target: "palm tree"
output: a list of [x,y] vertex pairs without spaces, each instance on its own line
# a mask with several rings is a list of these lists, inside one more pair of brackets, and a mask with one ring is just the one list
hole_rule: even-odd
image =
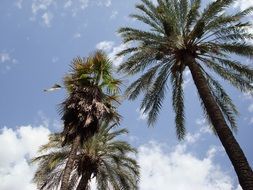
[[64,128],[63,132],[64,136],[64,140],[61,146],[65,146],[67,142],[72,144],[71,150],[63,174],[61,190],[68,190],[69,180],[78,148],[81,144],[96,133],[102,120],[105,121],[109,121],[113,120],[118,123],[119,119],[119,116],[115,110],[114,102],[117,102],[120,81],[112,77],[112,64],[103,52],[97,50],[94,54],[87,58],[81,58],[79,57],[73,60],[71,67],[71,72],[65,77],[64,82],[65,86],[69,93],[68,97],[66,99],[61,105],[60,113],[62,114],[62,119],[64,123]]
[[183,139],[185,135],[184,118],[184,112],[183,73],[188,68],[191,74],[199,95],[202,106],[208,118],[227,153],[233,165],[238,177],[242,188],[246,190],[253,189],[253,172],[242,150],[234,137],[230,127],[236,130],[236,122],[235,118],[237,111],[235,106],[219,82],[213,78],[212,74],[218,75],[243,92],[248,92],[253,90],[253,70],[248,66],[242,64],[238,59],[233,60],[233,55],[243,58],[251,58],[253,55],[253,46],[249,41],[253,39],[253,35],[249,29],[253,26],[243,18],[248,15],[253,11],[252,7],[240,12],[228,14],[225,10],[236,0],[217,0],[210,2],[202,11],[201,4],[201,0],[158,0],[156,5],[150,0],[142,0],[142,3],[135,5],[140,13],[131,15],[134,19],[138,20],[147,25],[147,30],[143,30],[129,27],[120,28],[119,32],[123,39],[124,43],[133,44],[121,51],[117,56],[128,56],[126,61],[119,67],[119,71],[125,72],[129,75],[145,72],[127,88],[126,92],[130,100],[135,99],[140,93],[144,93],[144,97],[141,104],[141,109],[148,114],[148,122],[151,126],[156,120],[166,92],[167,86],[167,82],[169,78],[172,85],[172,103],[175,113],[176,132],[179,139]]
[[[82,147],[78,147],[78,154],[75,160],[75,164],[71,171],[69,190],[75,189],[80,190],[88,190],[90,186],[90,181],[92,178],[96,178],[97,189],[103,190],[112,189],[116,190],[121,189],[137,189],[137,185],[139,173],[139,167],[136,161],[128,155],[131,153],[136,153],[136,150],[131,145],[124,141],[115,139],[120,135],[127,133],[127,129],[115,129],[116,124],[110,125],[107,123],[103,123],[99,128],[98,133],[83,143]],[[71,149],[71,145],[69,143],[64,147],[61,146],[62,140],[62,134],[52,134],[49,139],[49,142],[41,147],[39,151],[42,155],[32,159],[32,163],[38,163],[39,166],[34,177],[34,181],[40,190],[49,189],[58,189],[63,179],[63,169]]]

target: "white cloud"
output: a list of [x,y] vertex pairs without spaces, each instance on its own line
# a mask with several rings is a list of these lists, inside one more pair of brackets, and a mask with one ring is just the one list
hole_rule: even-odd
[[[247,101],[248,108],[248,112],[253,113],[253,93],[251,92],[246,92],[248,93],[243,93],[243,95],[240,95],[239,98],[241,98],[245,101]],[[247,124],[253,124],[253,119],[252,115],[248,114],[250,115],[246,117],[243,119],[249,123]]]
[[112,3],[111,0],[97,0],[95,1],[94,1],[97,6],[101,6],[110,7]]
[[139,148],[138,161],[141,167],[141,171],[140,190],[153,190],[157,189],[162,190],[170,189],[177,190],[194,190],[198,189],[205,190],[230,190],[233,188],[233,184],[232,180],[225,172],[221,170],[220,166],[214,164],[213,159],[214,155],[217,150],[213,147],[208,150],[205,157],[201,159],[193,155],[189,152],[187,152],[186,146],[180,145],[176,146],[173,151],[167,151],[167,147],[156,142],[151,142],[145,145],[144,145]]
[[33,1],[33,2],[31,6],[33,15],[34,14],[36,14],[40,11],[47,11],[47,9],[51,6],[56,3],[55,0],[37,0]]
[[81,9],[83,9],[87,8],[89,4],[89,0],[79,0]]
[[64,5],[64,8],[68,8],[72,6],[73,3],[72,0],[67,0]]
[[185,88],[191,84],[192,82],[191,73],[189,69],[187,67],[185,71],[183,74],[184,83],[183,84],[183,88]]
[[[253,96],[251,92],[247,92],[245,93],[244,91],[242,98],[245,100],[253,100]],[[241,98],[241,97],[240,96],[240,98]]]
[[9,53],[3,52],[1,53],[0,54],[0,62],[3,63],[7,62],[11,60]]
[[[236,9],[238,9],[238,7],[241,11],[253,6],[253,1],[251,0],[239,0],[235,1],[233,8]],[[252,23],[253,14],[251,13],[252,14],[248,16],[248,21]],[[253,30],[252,27],[248,29],[248,32],[252,34],[253,34]],[[253,40],[247,40],[251,43],[253,43]]]
[[[192,138],[196,138],[194,141],[188,140],[172,148],[160,143],[154,141],[143,145],[138,148],[139,152],[137,159],[141,167],[141,171],[140,190],[165,190],[169,189],[180,190],[194,190],[198,189],[205,190],[229,190],[234,189],[232,179],[213,161],[218,151],[222,151],[216,147],[212,147],[208,149],[204,158],[200,158],[187,151],[187,147],[194,143],[199,139],[198,135],[191,134]],[[0,133],[0,144],[9,146],[0,146],[0,176],[1,180],[0,187],[1,190],[36,190],[35,186],[31,181],[33,177],[36,167],[32,165],[29,165],[27,160],[36,155],[36,152],[40,146],[48,141],[48,136],[50,132],[47,128],[43,126],[33,127],[29,125],[27,126],[22,126],[16,129],[3,128]],[[93,180],[92,189],[95,189],[95,185]],[[239,185],[236,190],[240,190]]]
[[114,43],[115,42],[109,41],[101,41],[103,42],[99,42],[96,46],[97,49],[102,50],[108,52],[112,50]]
[[77,32],[73,35],[73,38],[78,39],[76,38],[81,38],[82,34],[81,36],[81,33]]
[[22,9],[23,0],[18,0],[15,2],[15,6],[19,8],[20,9]]
[[148,114],[146,113],[144,113],[144,109],[141,109],[137,108],[136,111],[138,114],[138,120],[147,120]]
[[[61,17],[65,17],[69,16],[69,13],[72,17],[76,17],[79,14],[83,14],[83,12],[86,8],[90,6],[93,7],[102,6],[106,8],[111,6],[113,1],[109,0],[91,0],[93,1],[87,0],[64,0],[60,1],[56,0],[31,0],[30,2],[31,10],[31,14],[32,14],[29,19],[32,21],[39,21],[40,23],[41,19],[45,25],[46,26],[51,26],[51,24],[52,18],[60,16]],[[23,3],[26,1],[22,0],[15,0],[16,2],[14,3],[17,8],[22,9]],[[113,12],[111,18],[115,17],[117,13]]]
[[31,8],[33,16],[30,19],[30,20],[35,21],[37,17],[41,18],[38,20],[42,20],[44,26],[49,27],[51,26],[53,18],[54,18],[54,14],[51,12],[53,11],[52,9],[53,7],[57,7],[57,1],[55,0],[36,0],[31,4]]
[[112,3],[111,0],[106,0],[105,5],[107,7],[111,6]]
[[250,104],[249,108],[248,106],[248,111],[251,112],[253,112],[253,102],[252,104]]
[[109,57],[113,62],[114,66],[117,67],[124,61],[124,57],[123,56],[119,57],[116,56],[117,54],[128,47],[129,47],[129,44],[121,44],[118,46],[113,47],[112,51],[110,52],[108,56],[109,56]]
[[39,147],[44,144],[48,141],[49,130],[43,126],[33,127],[29,125],[27,126],[22,126],[16,129],[12,129],[5,127],[1,129],[0,136],[0,145],[1,143],[0,150],[0,176],[1,180],[0,187],[1,190],[20,190],[18,189],[27,190],[36,190],[35,184],[31,183],[35,170],[35,166],[28,165],[28,160],[35,155]]
[[202,125],[206,124],[206,119],[204,118],[199,119],[201,118],[197,118],[196,121],[197,126],[198,125]]
[[12,65],[17,63],[17,60],[10,55],[10,53],[3,51],[4,52],[0,52],[0,64],[1,64],[0,66],[3,65],[4,70],[10,70]]
[[55,56],[52,58],[52,62],[55,63],[59,61],[59,57]]
[[249,0],[238,0],[236,1],[235,2],[234,7],[238,7],[242,10],[243,10],[250,7],[251,6],[253,6],[253,1]]
[[209,133],[209,134],[213,134],[213,132],[211,128],[210,123],[205,119],[207,118],[199,118],[197,119],[196,119],[195,123],[197,124],[199,128],[199,132],[204,134]]
[[115,19],[118,14],[118,11],[114,11],[116,10],[112,11],[110,18],[111,19]]
[[253,117],[251,119],[250,117],[250,121],[249,124],[253,124]]
[[185,142],[188,144],[192,144],[195,143],[201,139],[201,137],[202,137],[206,134],[212,134],[212,132],[210,128],[208,123],[207,123],[206,119],[202,118],[204,119],[196,119],[195,123],[197,124],[199,128],[198,131],[192,134],[193,133],[187,133],[185,138]]
[[53,18],[53,14],[49,12],[45,12],[42,16],[43,23],[48,27],[52,26],[51,25],[51,22]]

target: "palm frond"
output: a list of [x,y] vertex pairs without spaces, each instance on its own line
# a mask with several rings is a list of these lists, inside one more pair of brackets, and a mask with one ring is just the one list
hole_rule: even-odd
[[[126,142],[116,139],[121,135],[127,133],[127,129],[116,129],[117,124],[111,124],[108,122],[104,122],[99,129],[98,133],[96,134],[82,145],[82,147],[79,147],[77,156],[75,160],[74,168],[72,168],[69,187],[71,189],[75,189],[80,181],[80,177],[88,175],[90,180],[92,176],[96,177],[97,187],[98,189],[107,188],[111,186],[115,189],[136,189],[139,176],[139,167],[136,161],[128,155],[131,153],[136,153],[136,149]],[[70,150],[70,143],[59,149],[58,146],[61,142],[60,134],[52,134],[49,143],[43,147],[47,147],[45,150],[49,151],[50,153],[39,156],[33,159],[31,163],[38,163],[39,166],[35,174],[34,181],[41,190],[56,188],[61,183],[63,170]],[[57,149],[53,146],[56,145]],[[56,141],[60,141],[57,144]]]
[[129,86],[126,90],[125,92],[128,97],[130,100],[134,100],[141,92],[146,90],[148,86],[152,81],[155,77],[157,71],[160,66],[161,65],[158,65],[153,67],[138,79],[130,85]]
[[183,84],[183,78],[182,73],[176,72],[178,73],[175,73],[171,74],[172,92],[172,103],[175,113],[176,116],[175,117],[176,130],[177,136],[179,140],[183,140],[185,136],[185,131],[184,108],[184,103]]
[[155,122],[157,118],[159,112],[162,106],[162,101],[163,101],[166,89],[167,88],[166,83],[170,73],[171,64],[169,62],[162,67],[158,74],[158,76],[154,81],[151,86],[147,91],[141,104],[141,109],[145,110],[144,111],[144,113],[148,113],[148,123],[149,125],[153,125]]
[[251,81],[246,78],[245,78],[238,73],[234,72],[234,70],[228,69],[225,68],[217,64],[211,60],[210,59],[202,58],[201,61],[207,66],[217,73],[218,74],[223,78],[229,82],[235,87],[240,90],[244,92],[252,91],[253,90],[252,81]]
[[189,33],[193,24],[194,23],[196,22],[199,16],[199,10],[201,2],[200,0],[194,0],[191,5],[191,7],[188,13],[187,14],[186,19],[185,23],[186,21],[185,27],[186,33]]
[[202,67],[202,71],[204,74],[208,83],[209,88],[212,94],[220,108],[227,121],[228,121],[232,129],[236,132],[237,130],[236,116],[239,114],[236,108],[228,94],[227,94],[218,81],[214,80],[207,72],[206,73]]

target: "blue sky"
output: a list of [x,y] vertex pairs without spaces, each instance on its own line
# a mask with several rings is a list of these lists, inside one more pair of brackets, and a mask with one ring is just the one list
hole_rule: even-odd
[[[38,147],[47,141],[47,134],[61,129],[61,122],[57,110],[57,106],[65,97],[65,91],[59,91],[52,93],[46,93],[42,91],[56,83],[61,83],[63,75],[67,73],[72,59],[77,56],[86,56],[98,48],[105,50],[114,62],[115,67],[123,61],[115,58],[115,54],[124,47],[117,32],[120,26],[146,27],[127,16],[135,11],[134,6],[138,0],[14,0],[0,0],[0,23],[1,27],[0,44],[0,79],[1,93],[0,98],[0,178],[5,180],[0,186],[4,190],[16,189],[33,190],[37,188],[30,181],[36,167],[27,164],[27,159],[35,155]],[[134,102],[124,101],[119,108],[120,114],[124,116],[121,126],[127,128],[130,132],[126,139],[139,149],[140,153],[136,156],[142,166],[141,190],[167,189],[169,188],[182,190],[186,187],[194,189],[239,189],[237,180],[231,164],[223,150],[219,141],[208,129],[208,125],[204,120],[197,94],[189,73],[185,72],[186,125],[188,134],[185,141],[178,142],[175,135],[174,124],[174,115],[171,104],[171,96],[169,87],[165,102],[156,125],[152,128],[147,127],[145,115],[141,114],[139,108],[141,97]],[[248,159],[249,163],[253,166],[253,154],[251,136],[253,132],[253,97],[247,94],[243,94],[224,83],[240,112],[238,119],[239,130],[236,137]],[[253,4],[252,2],[245,0],[238,0],[233,9],[243,9]],[[132,79],[121,75],[126,86]],[[242,62],[252,64],[248,59]],[[27,172],[27,177],[22,176],[23,172]]]

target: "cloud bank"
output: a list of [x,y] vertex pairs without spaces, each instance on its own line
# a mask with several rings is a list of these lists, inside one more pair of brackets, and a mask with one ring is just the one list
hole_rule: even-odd
[[[220,151],[218,147],[211,147],[206,153],[205,158],[200,158],[188,151],[187,147],[198,141],[200,135],[192,134],[188,134],[186,141],[173,147],[153,141],[140,146],[138,149],[139,153],[136,157],[141,167],[141,171],[140,190],[165,190],[169,189],[178,190],[197,190],[229,190],[236,189],[233,185],[233,180],[227,173],[222,170],[220,166],[213,161],[217,152]],[[5,127],[1,129],[0,136],[0,177],[1,181],[0,186],[0,190],[36,190],[36,186],[31,181],[37,166],[28,165],[28,160],[35,155],[39,147],[47,142],[50,132],[46,126],[33,126],[29,125],[19,127],[16,129],[12,129]],[[236,190],[240,190],[238,186]],[[92,189],[95,190],[94,186]]]
[[3,190],[35,190],[36,186],[31,182],[36,167],[28,164],[28,160],[32,157],[35,156],[37,151],[40,146],[48,141],[48,136],[50,132],[48,129],[42,126],[35,127],[29,126],[22,126],[16,129],[12,129],[5,127],[1,129],[0,134],[0,180],[1,178],[0,189]]

